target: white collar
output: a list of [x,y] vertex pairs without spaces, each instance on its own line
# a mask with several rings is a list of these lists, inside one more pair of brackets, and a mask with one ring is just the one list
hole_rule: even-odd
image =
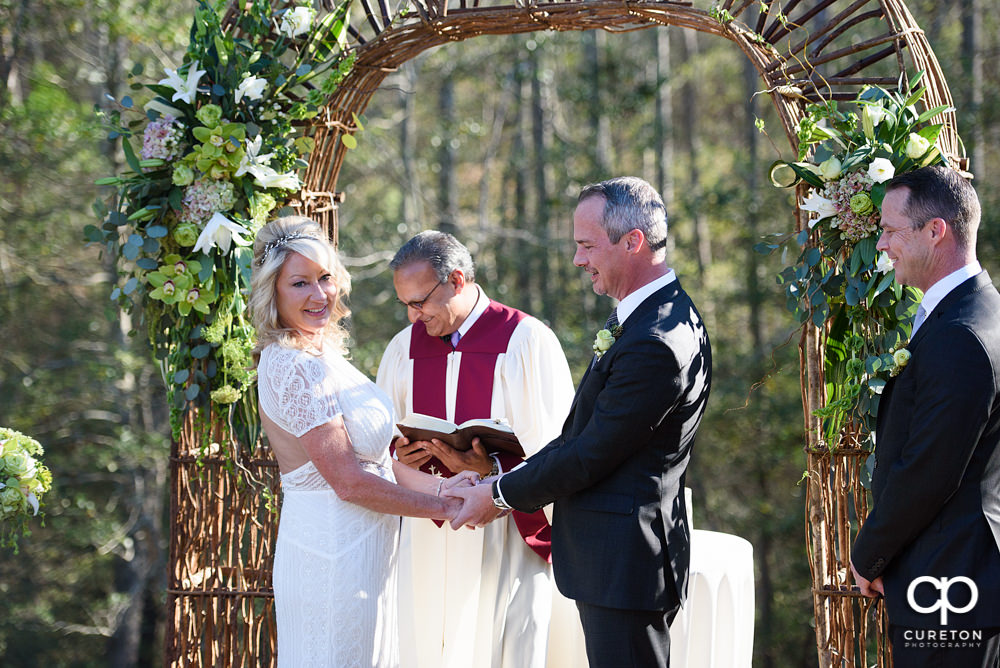
[[982,268],[978,261],[973,261],[941,279],[927,290],[920,303],[924,310],[926,318],[949,293],[965,281],[981,272]]
[[460,337],[464,337],[479,318],[488,308],[490,300],[483,290],[476,283],[471,284],[477,289],[477,300],[469,314],[460,326],[457,331]]
[[625,321],[629,316],[644,300],[658,290],[676,280],[676,276],[673,269],[669,269],[667,273],[640,287],[620,300],[617,306],[617,315],[619,323],[623,325]]

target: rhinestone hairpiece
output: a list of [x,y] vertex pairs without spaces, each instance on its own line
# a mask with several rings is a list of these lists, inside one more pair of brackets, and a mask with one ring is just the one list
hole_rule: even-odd
[[258,262],[258,266],[262,266],[266,262],[269,255],[274,249],[285,245],[291,241],[299,239],[314,238],[309,235],[297,232],[293,232],[270,241],[265,244],[260,260]]

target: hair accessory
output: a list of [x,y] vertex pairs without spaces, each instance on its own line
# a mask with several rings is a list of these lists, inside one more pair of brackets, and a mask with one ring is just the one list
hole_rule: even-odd
[[311,238],[315,238],[310,235],[296,232],[291,233],[274,239],[266,243],[264,247],[259,261],[257,262],[258,266],[263,266],[267,260],[270,253],[275,249],[285,245],[293,240]]

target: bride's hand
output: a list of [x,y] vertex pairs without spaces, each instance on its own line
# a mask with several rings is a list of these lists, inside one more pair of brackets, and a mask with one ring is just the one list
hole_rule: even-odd
[[464,504],[464,500],[460,497],[450,496],[442,494],[440,497],[444,505],[445,511],[445,516],[439,519],[451,522],[459,515]]
[[442,491],[449,490],[460,487],[469,487],[478,484],[480,480],[480,475],[476,472],[467,470],[459,473],[451,477],[444,480],[441,487]]

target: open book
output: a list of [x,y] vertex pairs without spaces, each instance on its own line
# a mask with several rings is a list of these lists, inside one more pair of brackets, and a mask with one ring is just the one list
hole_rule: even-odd
[[503,419],[475,419],[467,420],[459,425],[446,420],[418,413],[411,413],[396,424],[400,432],[411,441],[423,440],[427,441],[436,438],[446,443],[456,450],[465,451],[471,448],[472,439],[478,436],[488,453],[506,452],[524,458],[523,449],[509,424]]

